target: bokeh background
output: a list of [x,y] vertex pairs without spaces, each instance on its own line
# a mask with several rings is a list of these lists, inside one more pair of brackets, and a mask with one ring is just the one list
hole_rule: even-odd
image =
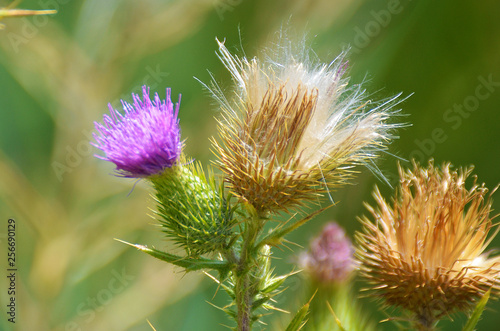
[[[222,306],[229,300],[204,274],[183,272],[117,242],[113,237],[172,250],[148,215],[153,206],[146,183],[131,181],[110,176],[114,167],[91,156],[97,151],[89,146],[94,121],[101,120],[109,102],[118,107],[145,83],[161,94],[170,86],[174,96],[182,94],[180,117],[187,153],[207,164],[212,158],[208,138],[216,133],[214,117],[218,112],[206,90],[193,77],[209,83],[209,69],[223,87],[230,88],[229,76],[217,58],[215,37],[225,40],[230,50],[254,56],[273,39],[283,25],[298,35],[306,33],[319,59],[328,63],[347,45],[351,46],[350,66],[353,84],[365,80],[373,99],[384,98],[400,92],[409,97],[401,106],[410,126],[399,131],[400,139],[391,144],[390,153],[378,164],[391,183],[396,184],[398,158],[426,163],[432,157],[438,164],[449,160],[456,166],[474,165],[480,182],[493,189],[500,181],[500,2],[491,0],[477,2],[449,0],[436,1],[296,0],[176,0],[24,0],[19,7],[34,9],[58,9],[57,15],[1,20],[6,26],[0,33],[0,252],[1,330],[150,330],[147,319],[159,330],[219,330],[232,323],[207,301]],[[377,184],[388,198],[393,190],[364,169],[351,185],[333,193],[337,205],[288,238],[304,247],[328,220],[337,220],[352,236],[359,225],[356,217],[365,213],[363,201],[372,202],[371,192]],[[6,230],[8,217],[17,220],[17,319],[14,329],[6,318]],[[290,290],[278,298],[281,308],[295,310],[303,300],[301,276],[289,280]],[[496,330],[500,322],[500,303],[491,301],[478,329]],[[294,269],[294,258],[302,249],[292,246],[293,250],[276,251],[278,272]],[[266,319],[268,330],[280,330],[290,316],[280,312]],[[375,321],[385,318],[371,299],[361,299],[364,309]],[[461,315],[441,324],[444,330],[455,330],[465,323]],[[379,324],[379,330],[394,330],[393,323]],[[495,198],[495,209],[500,211],[500,198]],[[491,244],[500,247],[500,237]],[[359,279],[355,287],[364,286]]]

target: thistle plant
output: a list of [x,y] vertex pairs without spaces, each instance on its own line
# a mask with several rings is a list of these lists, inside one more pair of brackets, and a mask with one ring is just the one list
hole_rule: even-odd
[[[277,276],[271,264],[272,247],[280,246],[287,234],[304,224],[325,209],[316,204],[316,210],[308,210],[304,218],[286,222],[270,223],[282,213],[290,214],[312,201],[320,201],[325,194],[350,181],[357,165],[367,165],[373,169],[373,162],[394,138],[393,131],[401,125],[391,123],[391,118],[399,112],[393,108],[401,101],[397,96],[376,102],[366,100],[363,86],[348,84],[346,53],[342,54],[329,64],[316,63],[309,58],[310,49],[294,49],[292,42],[283,40],[276,53],[268,56],[266,60],[241,58],[230,53],[222,42],[218,42],[220,58],[232,75],[234,86],[231,95],[223,94],[215,81],[209,87],[220,106],[221,114],[218,120],[219,136],[211,140],[216,158],[214,171],[210,166],[205,172],[202,165],[183,154],[178,117],[180,103],[172,104],[169,88],[163,101],[157,93],[151,101],[148,87],[143,87],[143,96],[133,95],[134,105],[123,102],[124,114],[110,107],[110,115],[104,115],[103,122],[95,124],[94,145],[106,154],[97,157],[116,164],[116,175],[147,180],[153,187],[152,197],[156,204],[155,217],[162,230],[184,253],[179,255],[138,244],[128,244],[150,255],[180,267],[186,271],[203,270],[229,294],[232,301],[221,309],[234,319],[237,330],[249,330],[260,320],[264,310],[281,310],[272,299],[282,290],[281,286],[294,272]],[[299,330],[305,322],[305,310],[300,310],[287,329]]]
[[[133,105],[123,101],[123,114],[110,106],[110,115],[104,115],[102,123],[96,122],[93,145],[105,153],[96,157],[115,163],[117,176],[147,180],[154,190],[151,195],[156,207],[153,214],[162,231],[184,253],[175,254],[139,244],[128,244],[152,256],[180,267],[186,271],[202,270],[230,296],[230,302],[221,309],[235,320],[235,330],[248,331],[260,320],[265,310],[282,310],[274,299],[287,278],[297,272],[276,275],[272,263],[272,248],[282,245],[287,234],[303,225],[327,208],[310,202],[320,202],[322,197],[351,180],[359,164],[375,170],[374,161],[395,137],[392,131],[402,125],[392,123],[390,119],[399,113],[393,108],[400,102],[399,95],[377,102],[366,100],[363,86],[348,83],[346,53],[341,54],[329,64],[316,63],[309,58],[310,51],[285,39],[265,59],[240,57],[230,53],[222,42],[218,42],[218,55],[231,74],[234,85],[231,93],[226,95],[214,80],[208,87],[219,104],[218,136],[211,139],[216,159],[206,172],[202,165],[184,154],[178,117],[180,101],[173,105],[169,88],[163,100],[156,93],[151,101],[149,88],[144,85],[142,98],[133,94]],[[367,205],[374,221],[367,217],[360,218],[365,230],[357,234],[356,263],[353,258],[354,248],[343,229],[335,223],[328,224],[299,260],[310,288],[308,301],[292,319],[286,330],[369,330],[374,328],[363,315],[350,284],[358,268],[371,285],[370,293],[386,305],[399,307],[408,312],[411,325],[418,330],[434,330],[439,320],[457,311],[469,311],[476,306],[464,330],[473,330],[491,292],[500,293],[500,257],[492,257],[485,250],[492,238],[488,233],[496,226],[492,223],[490,194],[475,178],[470,189],[466,189],[466,181],[472,169],[452,170],[448,162],[438,169],[431,161],[427,169],[414,164],[414,171],[400,169],[400,185],[392,204],[387,203],[376,188],[374,195],[378,208]],[[299,212],[306,217],[279,222],[279,216]],[[315,206],[316,210],[305,209],[304,205]]]
[[[367,206],[373,220],[365,216],[361,220],[365,228],[363,232],[357,235],[359,246],[357,254],[361,263],[362,274],[371,282],[372,295],[381,299],[388,306],[397,306],[409,312],[409,321],[416,330],[434,330],[440,319],[458,311],[470,311],[477,302],[490,290],[498,294],[500,287],[500,256],[491,257],[486,248],[498,231],[492,221],[490,195],[484,184],[478,184],[475,177],[470,188],[466,188],[466,181],[472,172],[472,168],[452,170],[450,164],[445,162],[439,170],[431,161],[427,168],[423,168],[414,162],[414,170],[406,170],[400,167],[400,186],[392,202],[388,203],[381,195],[377,188],[374,193],[378,208]],[[487,235],[495,228],[492,236]]]

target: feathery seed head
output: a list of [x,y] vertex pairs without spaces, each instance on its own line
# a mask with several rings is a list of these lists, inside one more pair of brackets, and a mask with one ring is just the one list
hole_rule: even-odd
[[97,158],[112,162],[116,165],[116,171],[119,176],[140,178],[151,176],[160,173],[165,169],[173,166],[179,157],[182,147],[179,124],[177,117],[180,103],[175,104],[175,109],[170,97],[170,89],[166,89],[166,99],[162,101],[156,92],[153,102],[150,98],[148,86],[143,86],[143,100],[138,95],[132,94],[134,102],[133,106],[123,100],[124,116],[109,104],[110,116],[103,115],[103,123],[95,122],[95,128],[97,132],[93,134],[96,143],[90,143],[104,152],[105,156],[96,155]]
[[372,285],[373,295],[383,299],[386,304],[402,307],[413,313],[416,325],[431,326],[442,317],[455,311],[467,309],[490,288],[496,291],[500,290],[500,257],[490,257],[485,250],[493,236],[488,236],[489,231],[495,227],[491,217],[491,201],[484,184],[478,185],[475,178],[470,189],[466,189],[465,184],[467,177],[471,174],[472,168],[457,171],[450,169],[450,163],[443,164],[440,171],[431,161],[428,168],[422,168],[415,163],[413,171],[400,169],[400,186],[392,203],[385,202],[377,188],[374,193],[378,208],[366,205],[373,218],[374,223],[364,216],[361,220],[364,226],[364,232],[356,234],[359,245],[357,255],[362,264],[361,268],[362,272]]
[[308,58],[308,50],[302,50],[302,54],[295,55],[290,41],[280,48],[280,54],[266,60],[239,58],[228,51],[223,43],[218,41],[220,58],[232,75],[235,85],[235,97],[233,102],[228,101],[215,82],[211,90],[223,111],[223,115],[219,122],[219,134],[221,142],[213,140],[214,149],[219,159],[219,165],[225,174],[231,191],[241,199],[251,204],[260,212],[285,210],[316,198],[319,194],[343,183],[349,178],[354,165],[368,162],[375,157],[393,137],[390,132],[399,125],[388,124],[389,117],[395,113],[391,108],[400,102],[397,96],[370,107],[370,102],[364,99],[364,91],[360,85],[349,86],[345,76],[347,64],[344,52],[329,64],[313,64]]

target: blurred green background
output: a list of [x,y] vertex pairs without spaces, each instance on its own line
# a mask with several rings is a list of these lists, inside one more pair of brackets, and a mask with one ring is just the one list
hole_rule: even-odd
[[[109,101],[119,108],[119,99],[131,100],[130,92],[137,92],[144,82],[161,95],[170,86],[174,96],[182,94],[180,117],[187,153],[207,164],[212,158],[208,138],[216,133],[214,117],[218,112],[206,90],[193,77],[209,83],[209,69],[224,87],[230,88],[229,75],[216,57],[216,37],[227,40],[226,44],[232,52],[243,49],[249,58],[259,53],[285,24],[298,34],[306,32],[319,59],[328,63],[347,45],[351,46],[350,64],[353,84],[366,80],[373,99],[388,97],[402,91],[404,96],[413,95],[401,105],[411,126],[399,131],[400,138],[390,146],[390,152],[404,159],[451,161],[456,167],[474,164],[479,180],[492,189],[500,182],[500,12],[500,2],[492,0],[478,2],[445,0],[441,1],[257,0],[184,0],[172,1],[150,0],[24,0],[19,7],[34,9],[58,9],[57,15],[1,20],[6,26],[0,33],[0,243],[4,253],[8,217],[16,219],[18,248],[17,321],[13,329],[5,314],[7,278],[0,276],[0,330],[150,330],[147,319],[159,330],[221,330],[232,323],[223,313],[207,303],[225,306],[228,297],[201,273],[185,273],[117,242],[113,237],[172,250],[149,217],[153,204],[149,198],[149,187],[141,181],[130,194],[134,181],[112,177],[113,166],[91,156],[97,151],[88,145],[94,121],[100,121]],[[363,170],[351,185],[333,193],[337,205],[288,238],[305,247],[326,221],[337,220],[352,236],[359,225],[356,217],[364,213],[363,200],[372,203],[371,191],[377,184],[388,198],[393,189]],[[278,298],[281,308],[295,310],[303,301],[300,275],[289,281],[290,289]],[[494,301],[478,326],[480,330],[496,330],[500,321],[500,302]],[[276,251],[278,272],[290,270],[300,249]],[[397,158],[387,155],[378,165],[393,184],[397,182]],[[275,313],[267,319],[267,330],[282,329],[290,315]],[[372,300],[364,298],[361,303],[376,321],[385,318]],[[456,330],[465,323],[461,315],[441,324],[444,330]],[[0,257],[1,275],[6,267],[6,253]],[[379,330],[394,330],[392,323],[382,323]],[[495,198],[494,208],[500,211],[500,198]],[[490,245],[500,247],[500,237]]]

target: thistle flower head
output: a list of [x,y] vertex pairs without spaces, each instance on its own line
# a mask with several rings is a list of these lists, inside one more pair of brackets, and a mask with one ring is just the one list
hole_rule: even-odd
[[353,165],[370,162],[386,145],[393,137],[389,132],[398,125],[388,124],[389,117],[396,112],[390,109],[398,103],[397,96],[374,105],[364,99],[364,91],[360,85],[348,86],[349,79],[344,77],[347,66],[344,52],[329,64],[313,64],[308,57],[308,50],[302,50],[300,54],[294,54],[291,41],[281,46],[279,53],[265,60],[240,58],[228,52],[223,42],[219,42],[219,56],[232,75],[235,85],[235,99],[229,102],[214,82],[212,91],[223,111],[223,117],[219,122],[219,134],[222,142],[212,141],[219,158],[219,164],[233,193],[252,205],[259,211],[274,211],[285,210],[317,197],[321,193],[346,181]]
[[126,177],[148,177],[161,172],[165,169],[173,166],[181,153],[182,145],[180,138],[180,130],[177,116],[180,103],[175,104],[175,109],[170,97],[170,89],[166,89],[166,99],[162,101],[156,92],[153,102],[150,98],[148,86],[143,86],[143,99],[132,93],[134,105],[122,101],[124,111],[123,115],[109,105],[110,115],[103,115],[103,123],[95,122],[96,131],[93,135],[96,142],[91,144],[105,152],[105,156],[96,155],[97,158],[112,162],[116,165],[116,172],[120,175]]
[[428,168],[420,168],[416,163],[413,171],[400,169],[400,187],[392,203],[385,202],[378,190],[373,193],[379,208],[367,206],[375,222],[370,221],[367,217],[363,217],[364,233],[359,233],[357,237],[360,246],[357,254],[362,263],[362,271],[374,287],[372,294],[385,300],[386,304],[398,306],[413,312],[416,325],[430,327],[442,317],[455,311],[467,309],[490,288],[498,291],[500,287],[500,257],[490,257],[485,250],[492,238],[488,233],[494,226],[490,217],[491,207],[490,195],[484,185],[478,185],[475,178],[470,189],[465,188],[465,183],[472,170],[471,168],[458,171],[450,169],[450,164],[443,164],[441,171],[435,168],[431,162]]
[[354,249],[350,240],[346,235],[345,232],[337,223],[332,222],[327,224],[319,235],[310,242],[310,246],[308,251],[300,256],[300,264],[314,280],[326,285],[331,284],[338,284],[348,280],[355,268],[355,265],[353,257],[354,253]]

